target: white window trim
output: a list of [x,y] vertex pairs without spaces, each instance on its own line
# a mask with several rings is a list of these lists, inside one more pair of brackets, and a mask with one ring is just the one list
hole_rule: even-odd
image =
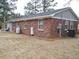
[[[41,20],[43,19],[41,19],[39,20],[38,21],[38,30],[40,31],[44,31],[44,28],[42,29],[39,28],[39,21]],[[43,20],[43,21],[44,21],[45,20]]]
[[74,29],[74,22],[72,22],[74,21],[70,22],[70,29]]

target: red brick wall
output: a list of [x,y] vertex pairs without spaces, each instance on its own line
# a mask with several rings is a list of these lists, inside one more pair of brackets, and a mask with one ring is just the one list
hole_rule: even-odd
[[[15,24],[14,22],[15,26],[13,26],[13,31],[15,32],[16,24],[19,24],[19,25],[21,28],[21,33],[25,34],[26,35],[30,35],[30,27],[33,27],[34,29],[34,34],[35,36],[46,37],[54,37],[58,36],[56,28],[57,24],[56,26],[57,22],[54,21],[56,20],[44,19],[43,18],[44,22],[44,31],[42,31],[38,30],[38,20],[34,20],[24,21],[15,22],[17,23]],[[25,28],[27,29],[24,29]]]
[[78,26],[78,22],[75,22],[75,26],[76,34],[79,34]]
[[52,27],[51,25],[52,29],[51,27],[51,33],[52,37],[59,37],[59,33],[57,31],[57,27],[59,23],[62,23],[62,21],[58,19],[52,19]]
[[[19,21],[15,23],[14,22],[15,26],[13,26],[13,30],[15,33],[16,24],[20,24],[19,25],[21,28],[21,33],[26,35],[30,35],[30,27],[33,27],[34,29],[34,36],[45,37],[59,37],[59,33],[57,32],[57,28],[58,24],[63,22],[64,24],[64,21],[63,21],[60,19],[61,20],[53,18],[52,19],[50,18],[48,19],[43,19],[44,21],[44,31],[39,31],[38,28],[38,19],[34,20],[24,21]],[[24,29],[25,28],[27,29]]]

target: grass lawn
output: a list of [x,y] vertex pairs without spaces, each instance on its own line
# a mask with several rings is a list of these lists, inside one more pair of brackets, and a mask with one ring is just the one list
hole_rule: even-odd
[[65,38],[52,41],[47,41],[47,39],[45,38],[41,38],[37,37],[27,36],[19,34],[10,33],[4,32],[0,32],[0,59],[79,59],[79,37],[77,38]]

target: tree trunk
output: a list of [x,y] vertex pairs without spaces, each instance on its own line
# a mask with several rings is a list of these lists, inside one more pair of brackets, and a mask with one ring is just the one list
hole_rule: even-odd
[[46,12],[46,0],[42,0],[43,4],[43,12]]
[[3,31],[5,31],[5,25],[6,21],[5,20],[6,20],[4,15],[4,21],[3,26]]
[[36,13],[36,2],[35,4],[35,15]]

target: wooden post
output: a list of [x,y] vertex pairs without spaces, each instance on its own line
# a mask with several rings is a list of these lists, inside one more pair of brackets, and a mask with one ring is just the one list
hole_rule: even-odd
[[59,36],[62,37],[62,24],[59,24]]

